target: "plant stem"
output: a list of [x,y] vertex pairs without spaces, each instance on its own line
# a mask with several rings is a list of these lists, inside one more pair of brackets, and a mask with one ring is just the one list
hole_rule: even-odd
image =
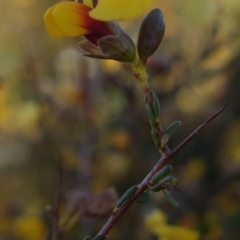
[[203,129],[209,123],[222,113],[225,108],[226,108],[227,104],[225,104],[218,112],[206,120],[198,127],[184,140],[174,149],[173,150],[163,151],[161,158],[159,160],[149,173],[144,179],[138,186],[138,191],[130,198],[127,201],[124,205],[120,207],[116,213],[112,214],[106,223],[103,227],[99,232],[98,234],[102,235],[104,240],[105,239],[106,239],[108,233],[115,224],[120,218],[136,201],[143,193],[148,187],[148,183],[151,178],[170,161],[170,159],[174,157],[177,153]]

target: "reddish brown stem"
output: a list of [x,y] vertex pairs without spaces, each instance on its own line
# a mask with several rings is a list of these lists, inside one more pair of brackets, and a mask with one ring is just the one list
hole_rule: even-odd
[[122,206],[120,208],[115,214],[112,214],[106,223],[100,231],[99,234],[103,236],[104,239],[107,238],[107,235],[110,230],[120,218],[136,201],[143,192],[148,188],[148,184],[147,184],[152,177],[163,167],[169,162],[171,158],[177,154],[187,143],[191,140],[209,123],[213,120],[220,114],[222,113],[225,108],[226,108],[227,104],[226,104],[215,114],[206,120],[197,128],[184,140],[173,150],[171,151],[163,152],[162,156],[161,157],[157,163],[145,178],[138,186],[138,191]]

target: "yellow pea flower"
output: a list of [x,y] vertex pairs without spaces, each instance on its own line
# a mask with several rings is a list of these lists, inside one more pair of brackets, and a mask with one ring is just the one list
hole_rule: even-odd
[[150,7],[154,0],[102,0],[98,0],[98,3],[95,9],[94,9],[89,13],[92,18],[104,21],[122,20],[126,20],[134,18],[139,16],[145,12]]
[[169,225],[166,221],[166,216],[160,211],[156,210],[145,219],[145,223],[148,228],[162,240],[180,240],[184,239],[191,240],[198,240],[199,238],[199,233],[196,231],[187,228],[182,226],[173,225]]
[[87,39],[93,43],[96,43],[97,40],[105,36],[114,34],[109,26],[108,21],[119,20],[125,20],[137,17],[146,11],[151,5],[154,0],[83,0],[77,0],[74,2],[70,1],[62,2],[56,4],[47,10],[44,16],[44,20],[48,31],[50,35],[60,38],[65,37],[72,37],[84,35]]
[[86,4],[78,2],[73,2],[67,1],[65,2],[61,2],[48,9],[45,14],[44,17],[45,24],[48,31],[51,36],[60,38],[65,37],[74,37],[83,35],[87,37],[92,38],[92,42],[96,41],[102,37],[113,34],[108,27],[107,23],[100,21],[94,19],[89,16],[89,13],[92,9],[90,3]]

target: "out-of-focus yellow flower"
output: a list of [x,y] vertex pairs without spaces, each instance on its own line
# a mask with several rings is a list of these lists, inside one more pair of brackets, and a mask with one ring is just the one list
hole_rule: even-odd
[[165,215],[162,212],[158,211],[154,211],[153,213],[148,216],[145,220],[146,226],[155,234],[159,237],[159,240],[181,240],[185,239],[190,240],[197,240],[199,239],[199,235],[196,231],[188,229],[184,227],[173,225],[169,225],[167,224]]
[[14,223],[13,228],[13,232],[16,236],[26,240],[42,240],[44,236],[46,229],[43,223],[39,217],[35,216],[24,216],[26,215],[18,217]]
[[137,17],[146,11],[151,5],[154,0],[84,0],[76,0],[75,2],[67,1],[58,3],[52,7],[47,10],[44,16],[45,23],[48,31],[52,36],[61,38],[62,37],[72,37],[84,35],[89,40],[96,41],[102,37],[113,34],[110,29],[107,21],[120,20],[125,20]]

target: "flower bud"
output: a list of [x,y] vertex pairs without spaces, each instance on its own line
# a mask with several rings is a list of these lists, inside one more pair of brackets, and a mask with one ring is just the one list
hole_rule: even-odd
[[145,18],[142,23],[141,26],[139,33],[138,40],[138,45],[137,47],[139,56],[142,61],[142,62],[146,62],[147,58],[149,57],[156,51],[160,44],[162,40],[164,33],[165,29],[165,25],[163,17],[163,15],[160,9],[153,9]]

